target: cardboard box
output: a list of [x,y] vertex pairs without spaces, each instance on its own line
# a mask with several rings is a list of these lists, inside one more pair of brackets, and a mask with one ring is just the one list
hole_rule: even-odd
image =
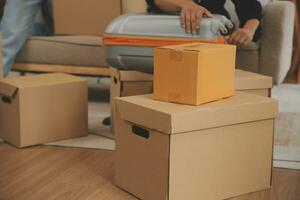
[[197,105],[232,96],[234,92],[234,80],[235,66],[236,48],[234,45],[216,44],[189,44],[161,47],[154,49],[154,86],[153,97],[157,100],[193,105]]
[[235,86],[237,91],[241,91],[245,92],[262,96],[269,97],[271,96],[271,89],[273,86],[273,81],[272,77],[267,76],[251,72],[249,72],[241,70],[236,70],[235,75]]
[[107,1],[99,0],[84,0],[86,1],[78,0],[54,0],[53,3],[54,27],[56,34],[71,35],[87,35],[100,36],[104,33],[107,26],[113,19],[121,14],[121,4],[120,0],[111,0]]
[[221,200],[269,188],[271,184],[274,120],[278,112],[278,101],[268,98],[236,91],[236,96],[199,106],[190,106],[158,101],[153,100],[151,95],[124,97],[117,99],[117,109],[118,113],[116,130],[115,184],[142,200],[180,200],[184,199],[195,200],[203,199],[208,200]]
[[87,81],[81,78],[69,75],[61,74],[45,74],[43,75],[21,77],[13,77],[2,79],[0,83],[0,138],[4,139],[5,141],[18,147],[24,147],[49,142],[71,138],[88,135],[88,114]]
[[134,71],[127,71],[119,70],[114,68],[110,68],[111,74],[110,94],[111,116],[111,125],[113,130],[114,125],[113,127],[115,112],[115,98],[118,97],[131,96],[138,95],[149,94],[153,92],[152,75],[150,74]]
[[[127,71],[111,68],[111,76],[110,95],[111,115],[112,121],[111,119],[112,130],[115,119],[114,120],[115,112],[115,103],[114,99],[117,97],[121,97],[138,95],[149,94],[153,93],[153,76],[150,74],[134,71]],[[260,96],[270,97],[272,85],[272,77],[262,75],[237,69],[235,72],[235,87],[237,91],[241,91],[253,94],[262,95]]]

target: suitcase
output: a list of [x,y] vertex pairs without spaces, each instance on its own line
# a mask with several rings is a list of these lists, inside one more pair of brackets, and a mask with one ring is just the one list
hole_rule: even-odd
[[107,28],[103,38],[103,42],[105,46],[106,57],[107,61],[112,67],[125,70],[132,70],[150,73],[153,71],[153,50],[155,47],[195,42],[214,43],[225,43],[225,40],[224,36],[231,34],[234,27],[233,23],[225,17],[221,15],[214,15],[213,18],[208,18],[204,17],[201,22],[199,32],[196,34],[187,34],[180,24],[180,16],[170,15],[133,14],[126,14],[120,16],[113,20]]

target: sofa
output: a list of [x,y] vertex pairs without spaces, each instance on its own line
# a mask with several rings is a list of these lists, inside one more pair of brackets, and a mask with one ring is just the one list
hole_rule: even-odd
[[[31,37],[27,42],[19,54],[16,63],[13,67],[13,70],[23,73],[30,72],[61,72],[79,75],[95,76],[99,77],[104,76],[110,76],[109,67],[105,60],[104,51],[101,37],[91,36],[53,36],[49,37]],[[291,63],[292,51],[294,16],[295,11],[293,3],[286,1],[277,1],[268,4],[264,9],[262,24],[262,36],[259,42],[255,43],[251,43],[247,46],[238,49],[237,56],[237,68],[272,76],[274,79],[274,84],[278,84],[282,83],[290,67]],[[132,12],[146,12],[146,2],[139,0],[123,0],[123,13]]]

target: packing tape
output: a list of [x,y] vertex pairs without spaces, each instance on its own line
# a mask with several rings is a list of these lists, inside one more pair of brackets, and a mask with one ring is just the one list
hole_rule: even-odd
[[181,100],[181,94],[179,93],[169,93],[168,96],[168,101],[171,102],[180,102]]
[[179,62],[182,61],[183,57],[183,52],[181,51],[175,50],[171,50],[169,54],[169,58],[170,60]]

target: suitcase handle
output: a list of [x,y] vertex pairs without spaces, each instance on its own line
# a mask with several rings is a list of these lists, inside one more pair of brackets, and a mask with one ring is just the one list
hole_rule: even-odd
[[226,36],[231,35],[235,28],[235,25],[228,19],[224,16],[218,16],[213,18],[211,25],[211,31],[216,34],[221,34],[222,36]]
[[134,125],[132,125],[132,133],[133,133],[138,136],[142,137],[146,139],[149,139],[150,135],[150,133],[147,129]]

